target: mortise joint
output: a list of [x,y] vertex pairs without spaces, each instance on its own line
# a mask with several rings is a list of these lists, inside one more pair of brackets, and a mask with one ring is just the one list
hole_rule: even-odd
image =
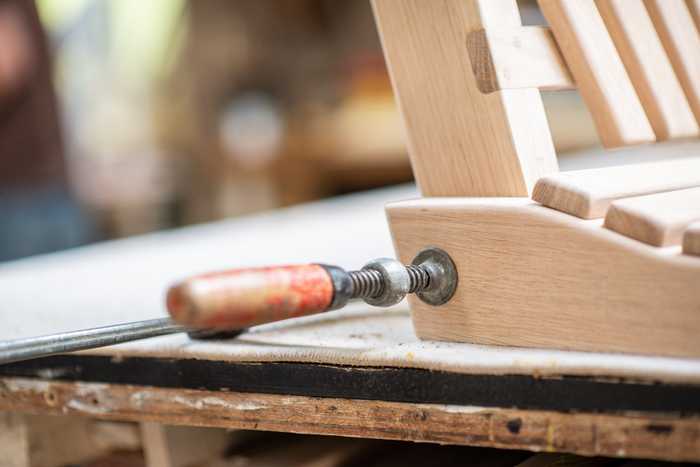
[[501,29],[482,29],[468,33],[466,44],[472,70],[476,79],[477,88],[483,93],[488,94],[499,90],[533,88],[549,91],[575,89],[575,83],[548,28],[535,26]]

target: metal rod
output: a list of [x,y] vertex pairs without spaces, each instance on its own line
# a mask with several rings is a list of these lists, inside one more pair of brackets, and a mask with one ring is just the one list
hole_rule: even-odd
[[0,364],[3,364],[68,352],[106,346],[157,336],[187,331],[185,327],[175,323],[169,318],[162,318],[107,326],[49,335],[5,341],[0,341]]

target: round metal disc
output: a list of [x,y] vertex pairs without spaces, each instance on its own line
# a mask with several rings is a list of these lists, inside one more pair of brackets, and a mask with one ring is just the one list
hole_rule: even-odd
[[428,288],[422,291],[416,293],[420,300],[428,304],[435,306],[443,305],[449,301],[455,293],[458,283],[458,275],[456,266],[448,254],[442,249],[435,247],[428,247],[418,253],[412,262],[412,265],[421,266],[429,271],[430,279],[430,284]]

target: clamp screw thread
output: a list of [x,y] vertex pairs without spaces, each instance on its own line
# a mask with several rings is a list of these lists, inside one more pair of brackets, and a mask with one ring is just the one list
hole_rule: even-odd
[[380,272],[375,270],[360,270],[356,271],[350,271],[349,274],[352,284],[352,299],[361,298],[369,298],[379,296],[384,288],[384,281]]
[[409,289],[408,293],[414,293],[425,290],[430,286],[430,275],[426,268],[422,266],[408,265],[406,268],[409,275],[410,283]]
[[[361,298],[374,298],[381,295],[385,287],[385,280],[379,271],[371,269],[365,269],[356,271],[350,271],[349,275],[352,282],[352,299]],[[423,266],[407,265],[406,268],[409,278],[409,288],[408,293],[415,293],[427,289],[430,284],[430,276],[427,270]]]

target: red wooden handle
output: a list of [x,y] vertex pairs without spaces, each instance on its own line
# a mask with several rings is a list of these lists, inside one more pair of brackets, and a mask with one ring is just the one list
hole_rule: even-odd
[[333,300],[334,291],[332,281],[328,273],[322,266],[313,264],[309,265],[285,266],[242,269],[200,275],[186,280],[170,288],[167,295],[167,307],[172,319],[176,322],[192,328],[231,329],[240,329],[255,325],[327,311]]

